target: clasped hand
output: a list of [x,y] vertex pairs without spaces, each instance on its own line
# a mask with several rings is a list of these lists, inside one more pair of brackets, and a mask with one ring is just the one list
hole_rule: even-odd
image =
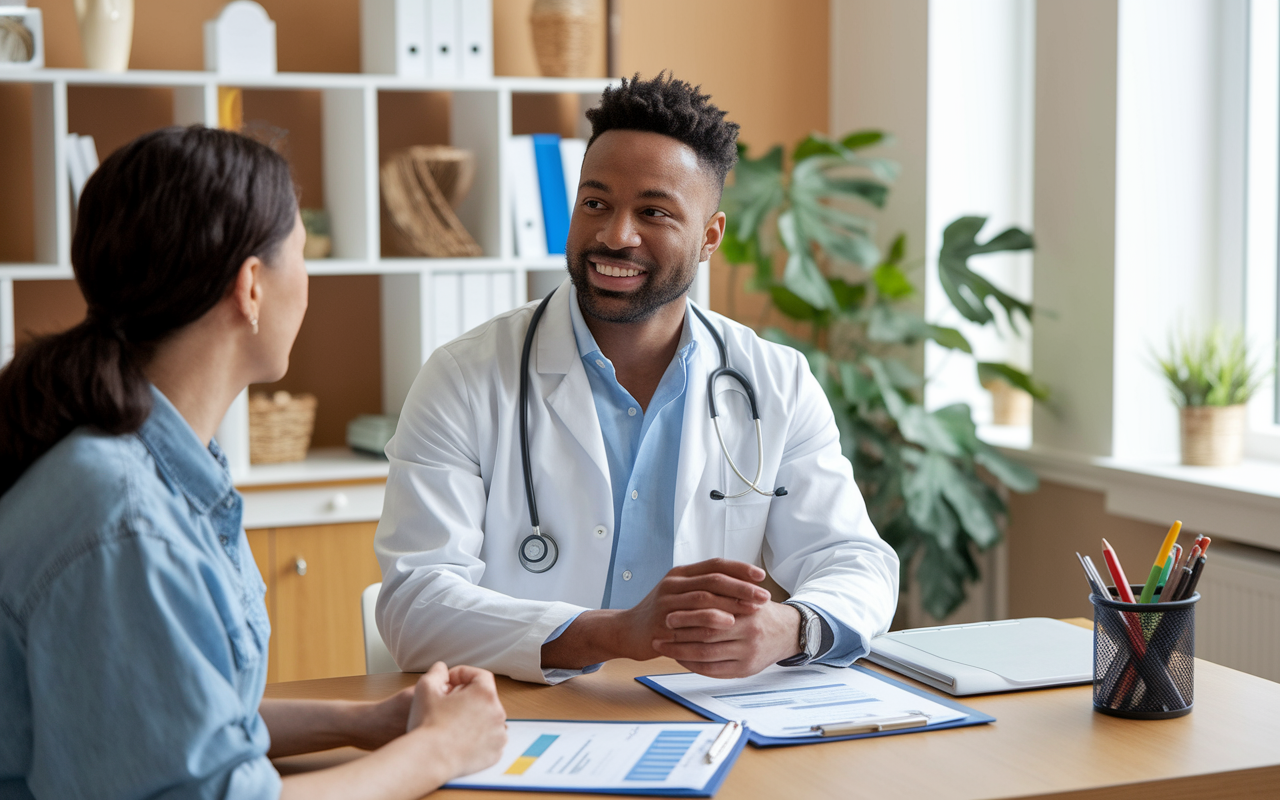
[[726,678],[752,676],[766,667],[798,652],[799,613],[793,608],[772,602],[768,591],[757,584],[765,578],[765,571],[756,565],[725,559],[715,559],[673,568],[639,604],[623,614],[623,634],[627,656],[641,661],[659,655],[671,657],[688,670],[712,677]]

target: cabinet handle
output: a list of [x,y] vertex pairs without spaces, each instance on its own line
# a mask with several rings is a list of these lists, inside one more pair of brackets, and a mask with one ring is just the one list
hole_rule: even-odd
[[297,557],[295,560],[295,570],[299,576],[305,576],[307,573],[307,561],[301,557]]
[[332,511],[340,511],[346,508],[350,503],[348,496],[344,493],[339,492],[330,499],[329,508]]

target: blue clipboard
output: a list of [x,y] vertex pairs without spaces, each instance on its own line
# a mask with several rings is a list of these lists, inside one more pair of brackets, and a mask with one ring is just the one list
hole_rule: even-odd
[[[635,789],[601,787],[519,787],[499,785],[456,785],[447,782],[441,788],[460,790],[507,791],[551,793],[603,794],[672,797],[712,797],[718,791],[742,752],[751,734],[750,729],[744,729],[744,735],[739,736],[717,770],[703,787],[696,789],[677,788],[669,789],[639,788]],[[531,721],[581,723],[594,725],[605,724],[658,726],[684,723],[676,722],[601,721],[593,720],[510,720],[515,721]]]
[[[967,714],[966,718],[926,726],[835,736],[769,737],[747,728],[747,739],[756,747],[790,746],[905,734],[970,726],[995,722],[996,718],[966,706],[950,698],[940,696],[883,675],[877,672],[855,664],[849,667],[887,683],[934,702]],[[651,676],[640,676],[635,679],[649,688],[706,718],[720,722],[728,722],[722,717],[712,713],[651,680]]]

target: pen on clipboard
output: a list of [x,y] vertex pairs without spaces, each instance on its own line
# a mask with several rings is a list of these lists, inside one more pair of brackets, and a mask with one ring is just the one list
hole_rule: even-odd
[[811,731],[817,732],[823,736],[845,735],[896,730],[927,725],[929,720],[927,715],[920,713],[910,713],[910,714],[876,717],[853,721],[842,721],[811,726]]
[[706,763],[712,763],[725,753],[732,743],[737,740],[737,735],[743,725],[736,721],[729,721],[721,730],[709,748],[705,756]]

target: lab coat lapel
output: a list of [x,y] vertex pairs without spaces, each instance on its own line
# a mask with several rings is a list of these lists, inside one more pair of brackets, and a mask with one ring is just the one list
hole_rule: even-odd
[[674,510],[676,563],[681,563],[680,552],[687,539],[696,532],[687,531],[692,503],[696,501],[699,487],[703,480],[708,454],[716,445],[708,411],[707,377],[718,364],[719,354],[715,343],[706,328],[691,312],[686,315],[686,324],[693,324],[697,347],[689,365],[677,477]]
[[563,374],[564,378],[545,397],[546,403],[570,432],[598,469],[607,484],[609,480],[609,469],[601,430],[589,382],[582,364],[572,326],[569,305],[571,295],[569,281],[565,280],[558,288],[539,324],[535,341],[537,351],[536,368],[540,375]]

